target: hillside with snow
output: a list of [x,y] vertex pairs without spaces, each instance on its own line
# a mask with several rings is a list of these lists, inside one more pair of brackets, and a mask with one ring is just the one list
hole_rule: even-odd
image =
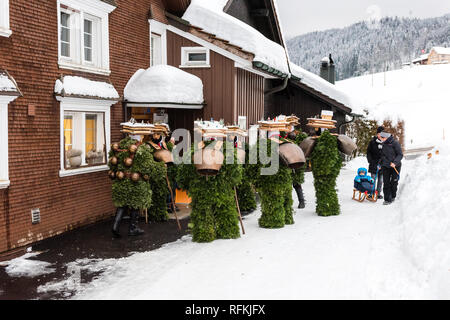
[[433,146],[445,138],[450,140],[450,92],[449,88],[450,74],[450,64],[444,65],[417,66],[409,67],[398,70],[353,78],[336,82],[337,87],[348,94],[357,98],[362,102],[363,108],[352,110],[356,113],[364,114],[364,109],[369,110],[369,118],[381,121],[389,118],[395,122],[400,119],[405,121],[405,147],[408,149]]
[[363,22],[357,23],[345,28],[314,32],[295,37],[287,41],[287,45],[291,61],[311,72],[318,74],[321,59],[331,53],[337,67],[337,79],[341,80],[366,74],[368,72],[379,72],[385,70],[386,66],[391,70],[399,69],[403,63],[412,61],[420,56],[422,50],[429,52],[432,47],[437,46],[450,47],[450,13],[441,17],[424,19],[387,17],[374,24]]

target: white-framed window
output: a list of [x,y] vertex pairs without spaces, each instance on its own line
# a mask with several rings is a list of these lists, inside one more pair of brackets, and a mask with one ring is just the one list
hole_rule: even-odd
[[181,67],[186,67],[190,68],[195,67],[206,67],[206,68],[210,67],[210,53],[209,49],[202,47],[181,47]]
[[17,96],[12,96],[0,95],[0,150],[3,150],[0,153],[0,189],[8,187],[10,183],[9,178],[9,166],[8,143],[8,104],[17,98]]
[[108,14],[116,8],[99,0],[84,1],[78,0],[57,0],[58,8],[58,33],[59,67],[64,68],[106,75],[110,75],[109,64],[109,37]]
[[166,28],[168,27],[164,24],[155,20],[149,19],[150,29],[150,66],[161,65],[161,64],[166,65],[167,63],[167,33]]
[[60,177],[70,176],[80,174],[108,170],[107,162],[108,158],[107,156],[110,149],[110,107],[116,101],[99,100],[64,97],[56,97],[60,102],[60,116],[61,164]]
[[151,48],[150,57],[151,61],[150,66],[153,66],[162,64],[162,42],[161,35],[160,35],[153,33],[152,32],[151,37],[150,50]]
[[0,36],[8,37],[13,33],[10,29],[9,5],[9,0],[0,0]]

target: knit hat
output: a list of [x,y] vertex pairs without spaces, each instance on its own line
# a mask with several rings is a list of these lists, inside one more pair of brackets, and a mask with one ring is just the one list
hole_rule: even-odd
[[380,133],[380,136],[383,138],[388,138],[392,135],[391,134],[383,131],[383,132]]
[[382,132],[386,129],[382,126],[381,126],[377,128],[377,134]]

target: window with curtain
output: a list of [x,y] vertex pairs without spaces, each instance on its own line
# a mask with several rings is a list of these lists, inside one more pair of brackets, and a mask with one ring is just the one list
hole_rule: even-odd
[[72,169],[87,166],[103,165],[106,164],[106,156],[104,113],[81,112],[65,111],[64,118],[64,141],[65,163],[65,169]]

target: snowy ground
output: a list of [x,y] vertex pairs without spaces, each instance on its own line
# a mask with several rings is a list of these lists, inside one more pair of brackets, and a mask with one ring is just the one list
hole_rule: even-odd
[[450,73],[450,63],[441,65],[428,65],[409,67],[403,69],[352,78],[337,82],[336,86],[350,96],[354,97],[362,102],[364,108],[353,108],[353,112],[363,114],[366,108],[369,112],[369,117],[380,121],[391,119],[395,122],[400,119],[405,121],[405,148],[408,149],[434,146],[436,141],[441,141],[444,136],[448,139],[450,132],[450,127],[447,120],[450,116],[450,94],[448,81]]
[[[296,212],[296,224],[275,231],[258,228],[259,211],[245,219],[246,234],[241,239],[201,244],[193,243],[189,236],[154,251],[138,253],[126,258],[103,260],[78,260],[67,265],[67,279],[43,285],[37,290],[42,293],[53,291],[77,291],[76,299],[398,299],[420,298],[431,299],[450,299],[450,256],[448,249],[450,242],[450,213],[448,209],[450,194],[446,185],[450,175],[447,169],[450,158],[450,147],[440,149],[440,154],[427,161],[426,156],[405,162],[402,174],[399,200],[391,206],[384,206],[380,203],[358,203],[352,200],[352,181],[357,168],[366,165],[364,158],[356,159],[343,169],[338,182],[342,213],[339,217],[318,217],[314,212],[314,191],[312,177],[309,173],[304,187],[308,201],[307,208]],[[94,272],[99,275],[91,283],[80,283],[80,272]]]

